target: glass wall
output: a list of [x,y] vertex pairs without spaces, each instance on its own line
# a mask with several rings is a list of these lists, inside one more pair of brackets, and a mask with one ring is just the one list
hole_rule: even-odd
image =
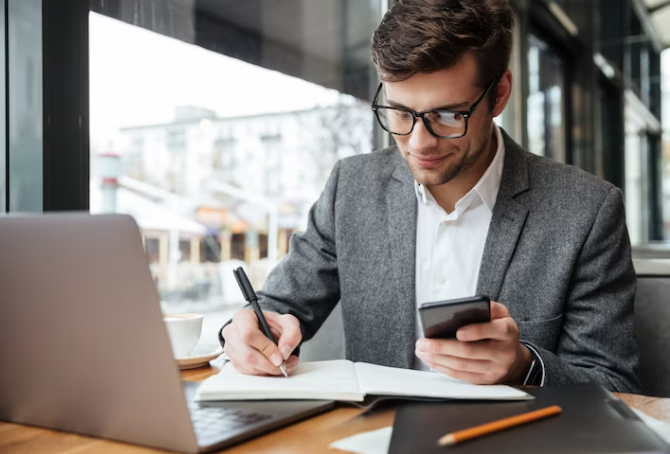
[[662,81],[661,85],[662,93],[662,149],[662,177],[663,183],[662,188],[662,203],[664,219],[663,226],[664,238],[670,238],[670,52],[666,50],[661,53],[661,63]]
[[515,25],[513,33],[513,44],[510,57],[509,68],[512,74],[513,80],[512,92],[509,100],[504,110],[500,116],[495,119],[496,123],[501,127],[519,144],[523,144],[523,129],[524,127],[522,119],[523,103],[523,91],[522,82],[525,76],[522,74],[521,51],[521,45],[519,27],[519,18],[515,15]]
[[43,154],[42,41],[42,0],[7,0],[8,24],[7,40],[8,66],[9,120],[8,124],[10,175],[8,186],[9,194],[9,210],[16,212],[42,212],[43,188],[42,158]]
[[[6,164],[7,157],[6,142],[7,135],[6,128],[6,90],[0,89],[0,214],[7,211],[6,203],[7,193],[7,181],[6,177],[7,173]],[[6,25],[5,8],[5,0],[0,0],[0,87],[6,87],[6,69],[5,64],[6,60],[5,49],[6,51],[5,29]]]
[[361,2],[357,0],[228,1],[162,2],[93,0],[90,20],[91,211],[131,213],[141,227],[148,259],[166,311],[208,311],[242,304],[243,300],[231,270],[243,265],[256,288],[261,286],[271,268],[287,253],[290,234],[305,228],[308,211],[320,193],[336,160],[353,154],[370,152],[373,147],[373,117],[370,104],[377,82],[369,57],[369,39],[381,16],[381,2]]
[[644,177],[647,172],[646,166],[647,144],[645,135],[646,121],[640,110],[640,106],[628,97],[625,104],[625,198],[627,223],[631,244],[638,245],[648,240],[647,231],[646,200],[644,200],[645,188],[647,182]]
[[561,59],[545,42],[530,33],[528,39],[528,76],[529,92],[527,100],[528,136],[528,145],[529,151],[551,158],[560,162],[566,162],[565,143],[565,123],[564,100],[565,72],[564,65]]

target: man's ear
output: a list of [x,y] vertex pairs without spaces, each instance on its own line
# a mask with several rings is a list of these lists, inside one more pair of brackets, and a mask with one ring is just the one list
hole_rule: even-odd
[[506,70],[496,87],[493,88],[496,90],[496,101],[492,113],[493,117],[499,116],[504,110],[510,98],[513,84],[513,78],[512,74],[510,70]]

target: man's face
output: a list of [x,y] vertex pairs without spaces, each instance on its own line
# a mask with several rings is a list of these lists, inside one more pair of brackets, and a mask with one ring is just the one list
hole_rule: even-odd
[[[429,186],[445,184],[464,172],[487,153],[490,142],[492,115],[485,97],[480,103],[473,115],[468,120],[466,136],[455,139],[441,139],[434,136],[427,130],[422,120],[417,119],[411,135],[393,135],[396,142],[417,182]],[[479,98],[485,89],[476,85],[477,69],[474,59],[470,54],[466,54],[456,66],[433,73],[419,73],[404,81],[385,83],[386,103],[395,106],[401,106],[418,112],[430,110],[468,110]]]

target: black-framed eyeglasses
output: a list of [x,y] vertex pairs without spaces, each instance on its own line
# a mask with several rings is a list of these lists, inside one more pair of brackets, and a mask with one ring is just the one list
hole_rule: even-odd
[[417,118],[421,118],[426,128],[433,136],[443,139],[457,139],[466,135],[468,126],[468,120],[473,114],[490,89],[494,86],[496,79],[494,79],[475,103],[467,110],[434,110],[418,112],[403,108],[380,105],[376,104],[384,84],[379,85],[373,101],[372,108],[382,128],[393,135],[408,135],[412,133]]

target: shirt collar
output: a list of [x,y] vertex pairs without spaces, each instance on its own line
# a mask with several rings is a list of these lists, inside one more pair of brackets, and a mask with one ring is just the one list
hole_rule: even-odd
[[496,201],[500,186],[502,176],[505,150],[502,134],[499,127],[494,122],[494,127],[498,144],[496,153],[493,160],[483,175],[473,189],[477,192],[490,211],[492,212]]
[[428,196],[432,196],[429,191],[426,190],[424,185],[420,184],[415,180],[414,179],[414,183],[415,193],[419,202],[426,204],[428,203]]
[[[476,192],[490,211],[492,212],[495,204],[501,181],[503,168],[505,150],[502,135],[499,127],[494,122],[494,128],[497,140],[497,150],[493,160],[485,172],[472,190],[460,200],[464,200],[472,197],[472,193]],[[414,180],[415,193],[419,202],[426,204],[430,201],[435,202],[435,200],[430,192],[425,187]]]

